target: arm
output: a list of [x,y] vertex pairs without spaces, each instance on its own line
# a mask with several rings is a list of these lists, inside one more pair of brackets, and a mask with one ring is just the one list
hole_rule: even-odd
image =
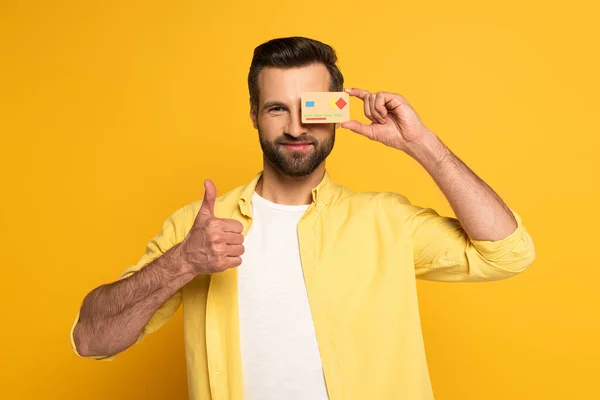
[[126,349],[136,342],[141,335],[144,328],[156,311],[182,287],[195,276],[194,272],[182,263],[178,254],[179,245],[176,245],[136,273],[122,280],[96,288],[85,297],[79,315],[79,320],[73,331],[73,340],[80,355],[87,357],[113,355]]
[[417,279],[447,282],[463,282],[490,281],[508,278],[522,272],[532,264],[535,259],[535,249],[531,238],[522,223],[520,216],[514,211],[510,210],[517,223],[516,229],[507,236],[498,240],[479,240],[470,238],[458,219],[439,215],[435,210],[411,204],[404,196],[393,194],[395,217],[406,220],[414,253],[414,266]]
[[531,238],[523,226],[520,216],[508,207],[498,195],[466,165],[448,149],[436,135],[426,129],[421,139],[408,144],[406,152],[424,167],[440,188],[456,214],[457,218],[441,217],[432,209],[420,209],[413,214],[411,220],[413,244],[415,251],[415,264],[416,274],[419,279],[450,282],[487,281],[504,279],[515,275],[523,271],[535,261],[535,249]]
[[535,259],[535,250],[531,238],[523,226],[519,215],[507,207],[499,197],[463,163],[423,124],[414,110],[403,97],[395,93],[381,92],[374,94],[362,89],[345,89],[348,93],[363,100],[365,114],[372,122],[369,126],[356,121],[344,122],[342,126],[368,138],[404,152],[418,161],[430,174],[448,199],[458,218],[442,217],[432,209],[412,205],[405,197],[395,195],[396,216],[408,224],[413,247],[416,275],[422,279],[441,281],[483,281],[507,278],[525,270]]
[[427,170],[447,198],[460,223],[471,239],[491,241],[504,239],[517,228],[517,221],[510,209],[495,192],[446,147],[438,137],[426,130],[423,139],[410,144],[408,153]]
[[244,249],[243,225],[239,221],[215,217],[214,212],[216,196],[216,189],[211,180],[205,180],[205,200],[195,202],[180,209],[166,219],[159,234],[148,242],[146,251],[137,264],[124,271],[119,281],[99,287],[86,296],[71,329],[71,345],[76,354],[91,358],[109,360],[117,353],[142,340],[145,335],[159,329],[176,311],[182,300],[183,286],[199,274],[208,275],[239,266]]
[[432,133],[426,132],[423,140],[412,144],[406,151],[426,169],[438,185],[448,200],[458,218],[442,217],[435,210],[410,205],[403,208],[408,211],[411,234],[414,251],[415,272],[418,279],[451,282],[488,281],[504,279],[515,275],[525,270],[535,259],[535,251],[532,240],[522,224],[520,216],[508,207],[492,189],[479,178]]

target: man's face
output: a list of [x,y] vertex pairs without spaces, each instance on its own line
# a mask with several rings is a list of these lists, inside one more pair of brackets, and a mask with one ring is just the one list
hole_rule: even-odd
[[258,130],[260,143],[265,157],[274,167],[287,176],[299,177],[309,175],[325,160],[332,150],[335,140],[335,124],[301,124],[301,92],[329,91],[329,74],[326,67],[322,63],[304,67],[287,69],[267,67],[260,72],[258,83],[260,96],[257,111],[251,110],[251,116],[254,126]]

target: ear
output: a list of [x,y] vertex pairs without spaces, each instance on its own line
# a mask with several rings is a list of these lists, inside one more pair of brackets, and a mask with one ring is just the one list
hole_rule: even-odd
[[254,108],[251,104],[250,109],[250,117],[252,121],[253,127],[256,129],[258,129],[257,120],[257,114]]

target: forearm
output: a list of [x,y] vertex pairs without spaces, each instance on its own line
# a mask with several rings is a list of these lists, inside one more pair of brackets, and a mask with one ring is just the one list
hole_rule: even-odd
[[133,344],[137,339],[155,311],[167,300],[196,275],[182,264],[178,255],[178,244],[170,249],[161,256],[131,276],[113,283],[101,286],[89,293],[84,300],[80,312],[80,318],[73,332],[74,339],[79,353],[85,356],[99,356],[112,355],[124,350]]
[[449,202],[462,226],[470,237],[477,240],[499,240],[504,238],[516,229],[517,223],[509,208],[495,192],[444,145],[435,134],[428,132],[422,141],[413,145],[408,153],[425,168],[440,188]]

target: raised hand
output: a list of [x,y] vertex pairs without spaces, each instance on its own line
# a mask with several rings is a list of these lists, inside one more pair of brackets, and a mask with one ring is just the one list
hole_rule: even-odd
[[420,120],[416,112],[404,98],[398,94],[385,92],[371,93],[367,90],[352,88],[344,90],[352,96],[360,98],[364,103],[364,112],[366,117],[373,122],[369,126],[354,120],[342,123],[342,127],[363,135],[373,140],[378,141],[388,146],[402,150],[410,154],[412,145],[416,144],[431,133]]
[[234,268],[240,265],[242,261],[241,256],[244,252],[244,246],[243,226],[239,221],[232,219],[217,218],[214,214],[214,208],[216,196],[216,188],[212,181],[208,179],[204,181],[205,193],[203,202],[190,231],[180,246],[180,260],[193,269],[196,274],[211,274],[225,271],[230,268]]

